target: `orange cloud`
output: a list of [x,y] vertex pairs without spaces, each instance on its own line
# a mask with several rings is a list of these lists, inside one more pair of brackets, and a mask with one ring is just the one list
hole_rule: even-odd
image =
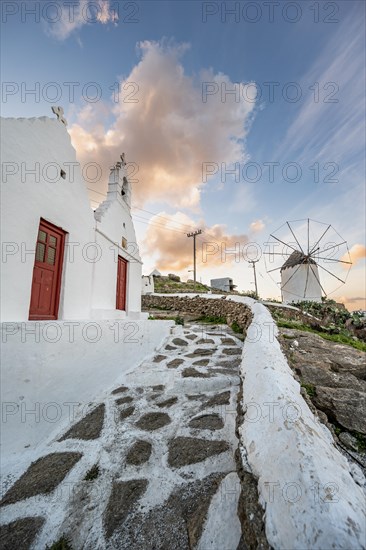
[[265,227],[265,225],[263,221],[261,220],[256,220],[250,224],[250,228],[252,232],[258,232],[262,231]]
[[337,303],[343,303],[348,310],[351,311],[362,310],[366,310],[366,298],[357,296],[355,297],[339,296],[334,298]]
[[[156,258],[155,264],[158,270],[168,272],[186,272],[193,267],[193,238],[188,238],[186,233],[197,227],[196,223],[186,215],[180,212],[173,215],[162,212],[157,216],[151,218],[143,244],[144,252],[148,254],[154,254]],[[230,254],[229,251],[238,248],[238,243],[242,245],[248,242],[248,238],[245,234],[237,235],[231,235],[226,232],[226,226],[218,224],[207,228],[203,222],[198,225],[204,231],[197,239],[197,263],[201,269],[221,265],[223,260],[231,265],[239,255]]]
[[[353,266],[354,266],[362,259],[366,257],[366,248],[364,245],[360,244],[354,244],[349,251],[349,252]],[[348,254],[346,254],[340,259],[344,261],[349,261],[349,259]]]
[[[102,167],[103,181],[88,186],[105,193],[108,178],[109,168],[125,151],[127,161],[138,165],[132,178],[139,180],[133,185],[134,203],[141,206],[145,201],[163,201],[178,207],[198,207],[200,199],[200,191],[203,185],[203,163],[207,162],[231,164],[244,158],[243,144],[255,105],[247,101],[235,102],[229,94],[226,101],[222,101],[220,92],[207,97],[206,103],[202,98],[202,82],[212,82],[218,85],[225,84],[228,90],[234,86],[227,76],[207,70],[194,78],[186,75],[179,59],[187,49],[187,45],[175,46],[146,41],[138,45],[143,57],[127,77],[120,82],[119,103],[112,103],[113,122],[105,126],[106,117],[101,104],[97,105],[93,113],[89,105],[80,112],[76,122],[69,130],[80,163],[96,162]],[[92,194],[92,199],[97,199],[99,195]],[[100,113],[97,121],[95,112]]]

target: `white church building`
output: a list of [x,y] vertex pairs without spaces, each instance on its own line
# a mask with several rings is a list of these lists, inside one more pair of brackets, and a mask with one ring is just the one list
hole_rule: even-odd
[[61,108],[53,108],[58,118],[2,118],[1,146],[2,158],[1,206],[2,271],[1,276],[1,321],[104,319],[140,318],[141,306],[141,262],[131,215],[131,187],[127,177],[124,156],[111,168],[106,199],[94,212],[90,206],[86,184],[66,127]]

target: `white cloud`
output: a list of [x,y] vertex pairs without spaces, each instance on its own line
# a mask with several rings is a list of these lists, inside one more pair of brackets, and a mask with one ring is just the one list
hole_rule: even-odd
[[[54,22],[48,21],[45,24],[45,30],[47,34],[59,40],[65,40],[76,31],[85,25],[98,24],[117,23],[118,19],[118,14],[115,8],[110,5],[110,0],[79,0],[78,5],[68,5],[64,3],[59,4],[59,10],[60,18]],[[82,47],[81,39],[77,37],[78,44]]]
[[229,164],[245,158],[244,141],[255,105],[245,102],[222,102],[219,94],[209,97],[207,102],[202,101],[202,82],[220,83],[224,81],[232,86],[227,76],[213,73],[210,68],[194,78],[186,75],[180,59],[189,46],[145,41],[138,45],[142,56],[141,60],[121,83],[120,101],[113,108],[114,121],[106,128],[104,122],[106,118],[100,106],[100,117],[90,122],[91,110],[89,106],[80,112],[77,122],[71,126],[70,133],[81,163],[93,161],[102,165],[105,183],[108,177],[108,167],[113,164],[122,152],[126,152],[126,160],[138,164],[137,182],[134,186],[134,203],[140,205],[147,201],[161,201],[179,207],[199,208],[200,194],[203,185],[202,168],[204,162],[225,163]]

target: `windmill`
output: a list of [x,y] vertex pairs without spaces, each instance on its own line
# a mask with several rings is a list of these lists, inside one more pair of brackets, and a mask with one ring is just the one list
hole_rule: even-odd
[[286,303],[307,300],[320,302],[325,297],[334,292],[345,283],[352,264],[347,243],[331,225],[308,219],[287,221],[272,234],[265,245],[267,249],[264,253],[267,272],[271,276],[280,272],[281,280],[279,284],[281,291],[282,301]]

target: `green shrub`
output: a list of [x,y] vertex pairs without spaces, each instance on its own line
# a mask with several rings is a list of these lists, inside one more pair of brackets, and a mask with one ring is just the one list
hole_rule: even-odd
[[231,326],[231,330],[232,328],[233,332],[241,334],[243,333],[243,331],[242,329],[237,322],[238,321],[233,321],[232,325]]
[[338,343],[350,346],[358,350],[362,351],[366,351],[366,343],[353,339],[353,337],[348,335],[341,332],[337,334],[328,333],[323,331],[325,327],[320,327],[320,331],[298,322],[294,321],[279,319],[276,315],[276,320],[278,327],[286,328],[303,331],[310,332],[316,334],[324,339],[332,341]]
[[303,383],[301,383],[301,387],[303,387],[308,395],[311,397],[314,397],[316,394],[315,386],[311,384]]
[[358,432],[351,432],[353,436],[357,439],[358,447],[359,452],[365,452],[366,450],[366,436]]
[[225,317],[217,316],[204,316],[197,319],[197,323],[198,322],[209,324],[226,324],[226,319]]

